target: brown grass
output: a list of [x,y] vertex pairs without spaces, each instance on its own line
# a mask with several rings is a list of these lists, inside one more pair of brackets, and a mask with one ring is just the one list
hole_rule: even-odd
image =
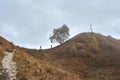
[[[120,58],[120,40],[117,40],[111,37],[104,36],[100,34],[92,33],[94,34],[88,33],[84,33],[76,35],[74,38],[73,38],[69,40],[64,43],[63,44],[51,49],[41,51],[35,50],[27,50],[30,54],[44,61],[46,61],[55,66],[59,66],[63,68],[65,70],[71,73],[79,75],[84,80],[120,80],[120,76],[119,78],[120,72],[120,62],[119,64]],[[31,54],[31,51],[33,51],[33,53]],[[47,57],[45,56],[46,54],[47,56]]]
[[[14,60],[17,64],[18,70],[17,78],[20,80],[120,80],[120,76],[119,78],[120,72],[120,62],[119,64],[120,58],[120,41],[108,36],[104,36],[100,34],[92,33],[94,34],[88,33],[81,33],[83,34],[79,34],[64,43],[63,44],[51,49],[43,50],[28,49],[14,46],[13,44],[4,39],[5,38],[0,37],[0,55],[3,56],[4,56],[4,51],[11,51],[15,48],[17,49],[14,56]],[[2,60],[2,57],[0,57],[0,60]]]
[[17,75],[17,79],[20,80],[80,80],[79,76],[78,76],[74,74],[69,73],[68,71],[64,71],[62,68],[54,66],[49,63],[45,61],[41,61],[41,60],[34,57],[29,54],[23,49],[19,47],[14,46],[11,42],[9,42],[3,38],[1,36],[0,38],[0,66],[1,70],[0,68],[1,72],[2,70],[1,62],[4,56],[4,52],[7,51],[11,52],[12,51],[14,50],[12,49],[16,49],[14,56],[14,61],[16,62],[18,74]]

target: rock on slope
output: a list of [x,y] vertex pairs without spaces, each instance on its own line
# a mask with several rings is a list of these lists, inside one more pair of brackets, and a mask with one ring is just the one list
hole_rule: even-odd
[[[5,77],[9,78],[11,80],[16,80],[16,75],[17,73],[16,68],[17,70],[16,64],[13,60],[13,57],[15,50],[12,52],[5,52],[5,55],[2,61],[2,65],[3,69],[1,76],[2,74],[4,76],[4,73],[9,75]],[[7,79],[5,79],[4,78],[4,77],[2,78],[5,80]]]

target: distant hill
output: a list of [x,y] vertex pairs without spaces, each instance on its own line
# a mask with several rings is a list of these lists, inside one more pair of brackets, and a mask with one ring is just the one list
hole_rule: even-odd
[[109,36],[105,36],[100,34],[94,33],[83,33],[76,35],[76,36],[62,44],[54,48],[46,50],[42,50],[26,49],[24,50],[33,56],[43,61],[45,61],[54,66],[60,67],[64,70],[71,73],[71,74],[75,74],[80,76],[83,80],[120,80],[120,44],[120,40],[115,39]]

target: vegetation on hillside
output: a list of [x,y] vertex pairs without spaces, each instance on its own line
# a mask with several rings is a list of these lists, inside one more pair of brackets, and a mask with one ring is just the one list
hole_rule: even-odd
[[[79,34],[62,44],[58,46],[51,49],[43,50],[39,50],[23,48],[14,46],[13,44],[2,38],[0,38],[0,60],[2,60],[4,55],[4,52],[7,51],[11,52],[13,49],[17,49],[16,50],[14,57],[14,62],[16,62],[17,70],[18,71],[17,78],[20,80],[119,80],[120,78],[120,62],[119,64],[120,58],[120,40],[117,40],[111,37],[103,36],[104,35],[93,33],[91,36],[91,33],[82,33],[80,34]],[[0,64],[1,66],[1,62]]]
[[[120,76],[120,62],[119,64],[120,58],[120,41],[110,37],[104,36],[100,34],[92,33],[92,36],[91,33],[82,33],[77,35],[76,36],[69,40],[64,43],[63,44],[51,49],[41,51],[37,50],[26,50],[27,52],[36,57],[39,59],[41,59],[44,61],[46,61],[55,66],[57,66],[61,67],[65,70],[71,73],[77,74],[78,75],[85,80],[118,80],[120,79],[119,74]],[[30,52],[33,51],[32,53]]]
[[[17,47],[12,44],[6,40],[2,38],[0,38],[0,42],[4,45],[0,45],[0,53],[1,51],[0,55],[3,55],[4,57],[4,52],[6,51],[10,52],[14,50],[12,49],[16,49],[15,53],[14,54],[14,62],[16,62],[17,70],[18,71],[17,76],[16,76],[18,80],[75,80],[73,79],[78,80],[80,80],[79,76],[71,73],[59,67],[55,66],[54,66],[51,64],[45,61],[42,61],[30,55],[23,49],[19,47]],[[2,75],[0,75],[0,79],[4,79],[2,80],[6,79],[5,76],[7,74],[2,73]],[[2,56],[1,61],[3,58]]]

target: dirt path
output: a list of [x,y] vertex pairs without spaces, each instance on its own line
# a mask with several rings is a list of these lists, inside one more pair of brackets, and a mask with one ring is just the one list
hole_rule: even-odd
[[17,73],[16,68],[17,70],[16,65],[16,63],[12,60],[13,58],[13,54],[14,56],[15,48],[13,52],[5,52],[5,55],[2,61],[2,65],[5,72],[8,73],[9,80],[16,80],[16,75]]

